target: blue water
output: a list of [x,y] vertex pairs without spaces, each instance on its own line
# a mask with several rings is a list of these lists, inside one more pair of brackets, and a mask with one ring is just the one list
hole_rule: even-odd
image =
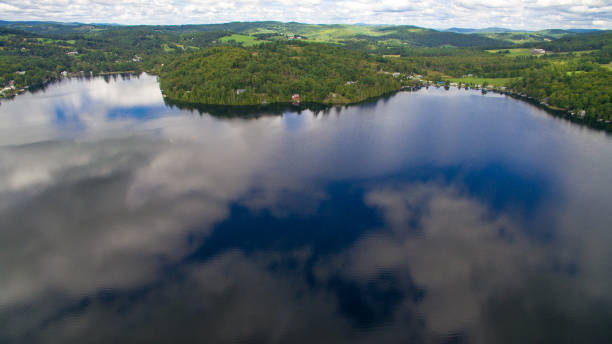
[[120,342],[297,343],[603,343],[612,339],[612,136],[552,116],[529,104],[505,96],[462,90],[427,89],[402,93],[365,104],[316,112],[291,110],[236,115],[201,113],[165,105],[155,77],[144,74],[138,77],[67,79],[42,91],[22,95],[0,104],[0,343],[116,343]]

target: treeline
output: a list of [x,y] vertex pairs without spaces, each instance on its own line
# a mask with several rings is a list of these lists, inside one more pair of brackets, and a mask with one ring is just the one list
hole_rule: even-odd
[[286,103],[294,101],[292,95],[299,94],[300,102],[327,103],[354,103],[399,89],[402,84],[385,69],[386,65],[378,62],[371,56],[365,53],[359,54],[345,48],[324,44],[290,44],[277,42],[264,44],[254,48],[228,47],[210,48],[200,52],[185,54],[175,59],[163,68],[160,73],[160,85],[164,93],[169,99],[179,102],[226,105],[252,105],[266,103]]
[[440,56],[434,56],[406,57],[407,63],[411,64],[424,71],[432,70],[440,72],[453,77],[461,77],[470,74],[480,77],[489,78],[497,78],[520,77],[526,68],[540,68],[548,64],[532,56],[507,57],[503,56],[496,56],[492,54],[476,54],[472,55]]

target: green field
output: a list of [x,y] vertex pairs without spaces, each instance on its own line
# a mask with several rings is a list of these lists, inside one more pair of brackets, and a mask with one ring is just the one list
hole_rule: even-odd
[[451,82],[459,83],[474,84],[478,84],[482,85],[486,81],[489,85],[498,86],[507,86],[513,81],[517,78],[487,78],[467,77],[464,78],[447,78]]
[[335,42],[346,39],[353,38],[358,35],[374,36],[372,37],[380,36],[394,32],[395,31],[382,32],[378,31],[377,27],[369,26],[343,25],[317,25],[304,30],[300,30],[299,34],[306,36],[310,40],[322,42]]
[[586,50],[582,51],[577,51],[573,52],[574,55],[581,56],[590,54],[597,51],[598,50]]
[[174,49],[169,47],[168,44],[165,43],[161,45],[164,52],[173,52],[176,50]]
[[[502,49],[486,50],[486,51],[491,53],[498,54],[510,57],[523,56],[531,56],[531,50],[533,49],[527,48],[516,48],[512,49]],[[499,53],[507,50],[509,53]]]
[[231,41],[233,41],[244,46],[251,46],[260,43],[262,43],[256,39],[257,38],[252,36],[239,34],[231,34],[233,35],[223,37],[218,40],[223,43],[228,43]]
[[66,44],[73,45],[77,42],[74,40],[59,40],[47,38],[36,38],[36,40],[42,43],[47,44],[60,44],[64,43]]

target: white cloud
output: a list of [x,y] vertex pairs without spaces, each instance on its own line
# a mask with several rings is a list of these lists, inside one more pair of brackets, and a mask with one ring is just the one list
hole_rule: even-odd
[[213,0],[161,0],[153,2],[141,0],[110,0],[106,1],[86,0],[56,0],[26,1],[0,0],[0,20],[44,20],[131,24],[196,24],[264,20],[295,21],[309,23],[348,23],[403,24],[437,28],[445,28],[453,26],[478,28],[494,26],[505,26],[518,29],[568,28],[575,27],[609,29],[612,25],[612,6],[609,1],[592,0],[425,0],[417,2],[385,0],[375,2],[359,0],[352,1],[340,0],[230,0],[221,2]]

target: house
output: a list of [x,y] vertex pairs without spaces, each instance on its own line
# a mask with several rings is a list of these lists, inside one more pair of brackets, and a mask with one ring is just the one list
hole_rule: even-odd
[[400,76],[401,74],[398,72],[393,72],[392,75],[395,79],[396,78]]
[[578,114],[580,117],[584,117],[586,115],[586,111],[584,110],[580,110],[579,109]]
[[531,54],[534,55],[539,55],[544,54],[547,52],[543,49],[536,48],[536,49],[531,50]]
[[69,51],[71,52],[67,52],[66,55],[71,56],[73,56],[78,55],[78,51]]
[[242,94],[246,92],[246,89],[236,89],[236,94],[238,95]]
[[299,103],[300,101],[300,95],[298,94],[293,94],[291,98],[294,103]]
[[17,71],[16,74],[21,75],[25,75],[26,73],[26,71]]
[[347,80],[346,85],[351,85],[356,83],[356,81],[348,81]]

